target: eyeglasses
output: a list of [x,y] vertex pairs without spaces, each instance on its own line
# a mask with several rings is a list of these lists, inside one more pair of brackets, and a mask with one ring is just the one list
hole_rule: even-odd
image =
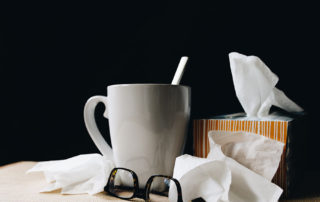
[[111,172],[107,184],[104,188],[105,191],[111,195],[122,199],[129,200],[133,198],[141,198],[148,202],[151,201],[157,201],[154,198],[155,195],[149,193],[155,193],[159,195],[163,195],[167,196],[169,186],[176,189],[177,197],[177,202],[183,202],[182,200],[181,187],[179,181],[169,176],[163,175],[153,175],[148,179],[144,189],[139,189],[139,183],[137,175],[134,171],[124,168],[114,168]]

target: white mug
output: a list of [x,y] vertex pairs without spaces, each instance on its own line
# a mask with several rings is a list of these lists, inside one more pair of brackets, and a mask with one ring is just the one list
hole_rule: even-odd
[[[93,96],[87,102],[84,109],[84,118],[87,129],[92,139],[99,150],[106,158],[112,159],[117,167],[123,167],[131,169],[137,173],[139,181],[139,186],[142,188],[150,176],[155,174],[172,175],[176,156],[182,154],[185,144],[190,113],[191,103],[191,88],[186,86],[165,84],[121,84],[108,86],[108,96]],[[104,117],[109,118],[109,127],[111,139],[112,149],[103,138],[96,125],[94,117],[94,112],[96,105],[100,102],[104,103],[105,107]]]

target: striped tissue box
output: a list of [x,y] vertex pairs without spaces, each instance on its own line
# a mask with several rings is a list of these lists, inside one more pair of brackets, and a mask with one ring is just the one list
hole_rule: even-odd
[[[255,133],[276,140],[283,142],[285,145],[284,149],[278,169],[272,181],[284,190],[284,196],[290,196],[294,189],[294,183],[296,183],[298,170],[299,165],[291,164],[290,161],[294,157],[293,162],[299,162],[299,155],[297,155],[299,148],[289,148],[290,144],[300,141],[299,138],[292,139],[294,130],[292,130],[293,126],[297,126],[297,124],[291,124],[301,117],[304,117],[303,114],[297,115],[292,115],[277,113],[273,113],[266,118],[262,119],[254,118],[247,118],[244,113],[238,113],[236,114],[218,116],[208,119],[195,119],[193,122],[193,145],[194,155],[196,156],[205,158],[209,152],[210,148],[209,147],[208,132],[212,130],[225,131],[243,131]],[[291,169],[288,165],[294,166]],[[290,175],[296,175],[291,177]]]

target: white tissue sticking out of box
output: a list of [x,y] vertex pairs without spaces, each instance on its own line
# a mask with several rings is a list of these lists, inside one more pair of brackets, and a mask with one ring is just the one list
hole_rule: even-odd
[[258,57],[254,56],[248,56],[234,52],[229,54],[230,65],[236,94],[240,102],[248,117],[262,117],[267,116],[272,105],[276,106],[285,110],[289,112],[300,112],[304,110],[291,100],[280,90],[275,87],[279,79]]
[[[214,202],[230,201],[231,202],[246,202],[250,201],[261,202],[272,202],[278,201],[282,193],[282,189],[262,176],[252,171],[231,158],[224,155],[221,150],[221,146],[215,143],[211,136],[209,137],[210,143],[210,150],[207,159],[185,155],[181,156],[176,159],[173,177],[179,180],[182,190],[183,201],[189,201],[198,197],[200,197],[207,201]],[[170,188],[169,197],[170,201],[175,201],[176,191],[174,188]],[[197,179],[199,175],[200,180]]]
[[271,181],[275,174],[279,166],[284,145],[283,143],[257,134],[241,131],[233,132],[223,131],[219,131],[215,130],[213,131],[209,131],[208,136],[217,144],[221,145],[221,149],[224,155],[228,156],[245,166],[251,170],[263,176],[270,181]]
[[108,178],[110,173],[114,166],[112,161],[106,159],[99,154],[87,154],[73,157],[65,160],[51,161],[40,162],[34,166],[34,167],[27,171],[27,173],[34,172],[44,172],[45,177],[47,182],[50,183],[40,192],[49,192],[60,189],[62,194],[82,194],[86,193],[92,195],[103,191],[104,187],[107,183]]

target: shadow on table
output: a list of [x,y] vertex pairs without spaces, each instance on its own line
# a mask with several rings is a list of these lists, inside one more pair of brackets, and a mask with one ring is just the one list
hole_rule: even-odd
[[319,186],[320,178],[320,171],[308,171],[304,173],[304,174],[300,184],[296,185],[296,188],[293,193],[291,198],[286,199],[282,199],[279,201],[284,202],[289,202],[308,201],[320,201],[320,184]]

